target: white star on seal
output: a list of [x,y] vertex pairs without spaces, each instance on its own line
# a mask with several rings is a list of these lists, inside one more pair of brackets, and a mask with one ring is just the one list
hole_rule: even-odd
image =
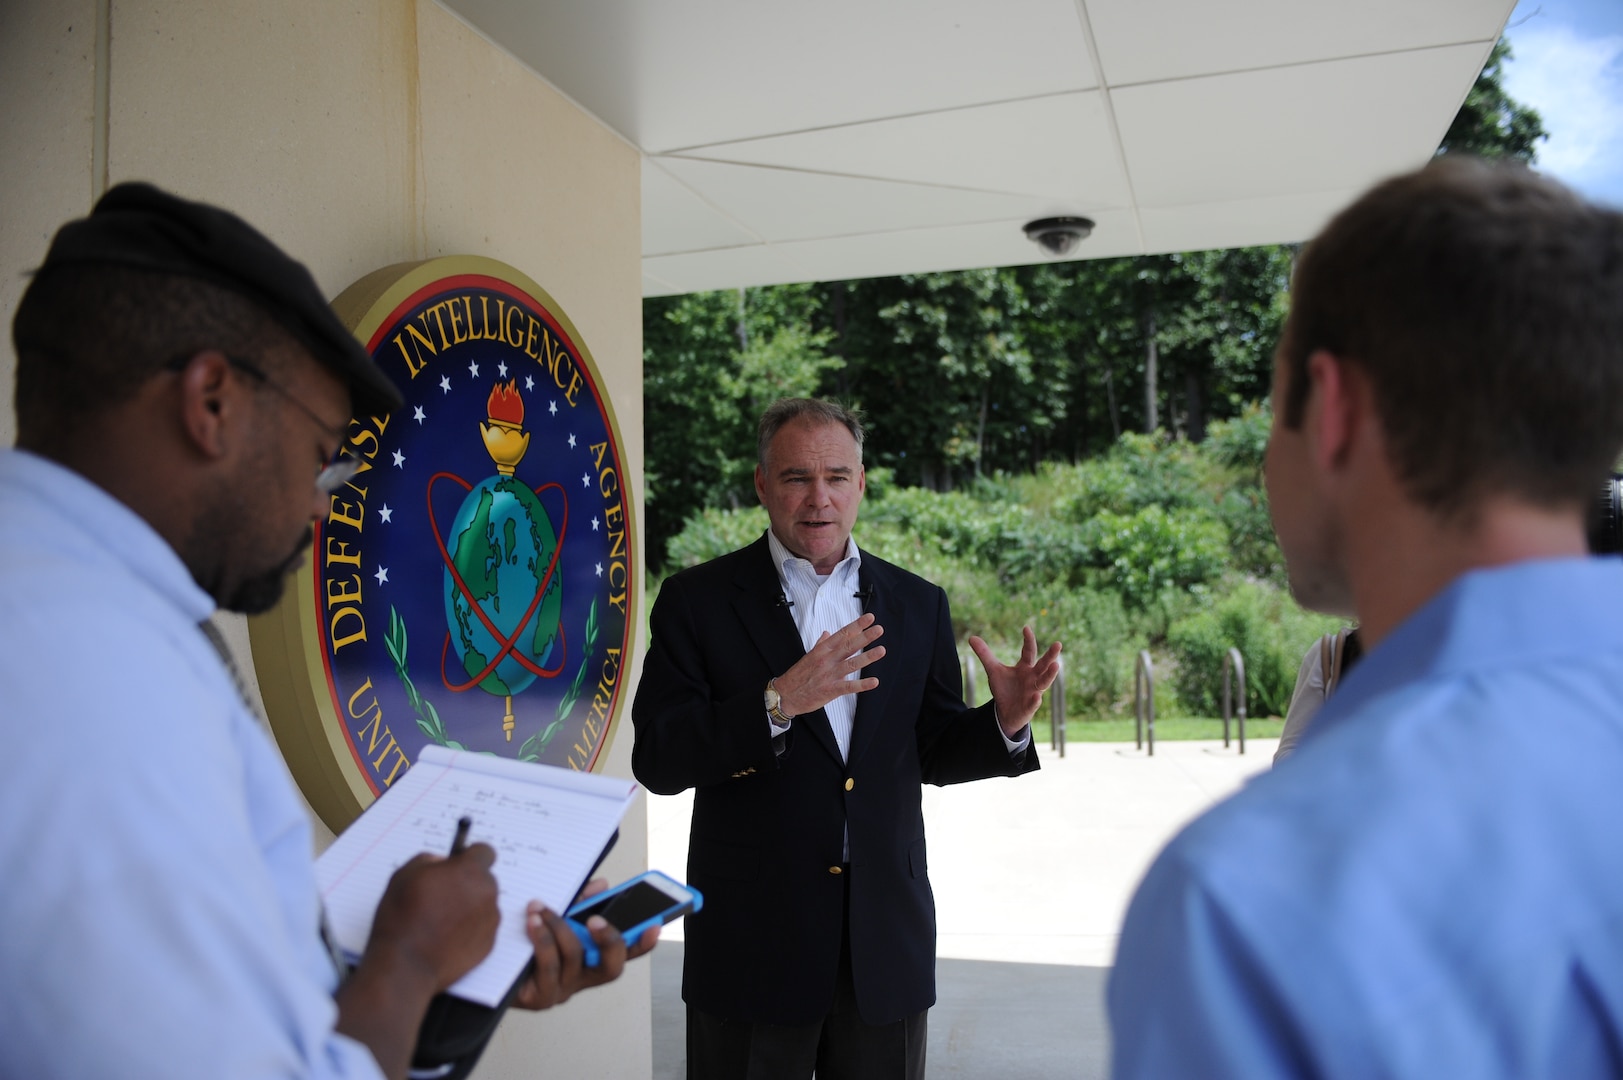
[[395,467],[403,469],[405,457],[403,453],[397,450],[393,452],[393,462]]
[[595,514],[591,521],[592,528],[594,532],[599,531],[600,520]]
[[504,361],[498,363],[498,370],[500,377],[506,378],[507,373],[507,366]]
[[595,569],[597,577],[601,577],[603,572],[603,567],[600,562],[595,564]]
[[555,416],[557,411],[556,400],[551,400],[549,411],[551,415]]
[[440,386],[444,393],[449,393],[451,389],[451,385],[448,377],[442,375],[442,379],[440,381]]
[[589,487],[589,480],[590,482],[589,474],[583,473],[582,479],[583,483],[583,487]]
[[478,366],[476,362],[470,361],[469,367],[470,373],[473,377],[477,378],[478,374]]
[[576,448],[576,439],[575,434],[571,433],[568,440],[568,444],[571,449]]
[[420,425],[426,420],[426,415],[422,407],[420,406],[414,406],[414,413],[413,417]]
[[387,583],[388,579],[388,569],[380,565],[375,575],[379,585]]
[[526,376],[525,383],[526,390],[533,390],[534,382],[532,377]]
[[379,511],[380,518],[383,523],[391,523],[392,510],[386,503]]

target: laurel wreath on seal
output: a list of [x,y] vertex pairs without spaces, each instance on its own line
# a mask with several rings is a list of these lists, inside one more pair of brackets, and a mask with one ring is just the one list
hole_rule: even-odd
[[449,738],[444,723],[433,704],[421,696],[410,677],[407,662],[407,633],[405,623],[391,604],[389,628],[385,638],[385,646],[395,666],[396,675],[402,683],[409,702],[415,714],[416,723],[429,739],[439,745],[456,750],[467,749],[461,742]]
[[[408,640],[406,626],[395,607],[391,605],[389,628],[385,638],[385,645],[414,713],[417,725],[432,742],[454,750],[466,750],[462,743],[449,737],[443,721],[433,703],[424,698],[416,688],[410,676],[407,661]],[[520,761],[538,761],[567,719],[581,694],[599,632],[597,599],[593,599],[586,622],[583,658],[572,684],[560,702],[555,719],[523,743],[517,756]]]

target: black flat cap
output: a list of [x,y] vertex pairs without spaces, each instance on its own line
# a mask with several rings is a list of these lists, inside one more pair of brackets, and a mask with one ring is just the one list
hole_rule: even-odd
[[391,412],[403,403],[400,392],[333,312],[308,269],[239,217],[216,207],[180,198],[144,182],[124,182],[108,190],[87,217],[67,223],[56,234],[39,272],[70,263],[116,264],[197,278],[234,291],[264,309],[348,385],[357,417]]

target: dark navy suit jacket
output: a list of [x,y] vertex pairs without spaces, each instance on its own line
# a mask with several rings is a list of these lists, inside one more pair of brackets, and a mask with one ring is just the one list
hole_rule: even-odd
[[705,896],[704,909],[687,919],[683,997],[692,1006],[722,1018],[783,1024],[812,1023],[830,1012],[840,951],[845,875],[841,874],[842,837],[849,828],[850,942],[859,1012],[867,1023],[887,1023],[922,1011],[934,1004],[935,914],[927,867],[920,783],[947,784],[1038,769],[1035,747],[1010,757],[989,704],[972,710],[964,704],[947,597],[938,586],[864,552],[859,575],[865,606],[884,629],[885,656],[862,672],[879,679],[879,687],[858,696],[848,762],[843,763],[823,710],[795,718],[783,754],[775,753],[763,704],[765,685],[805,655],[763,536],[760,542],[666,579],[651,614],[652,641],[633,705],[635,776],[660,795],[695,788],[688,875]]

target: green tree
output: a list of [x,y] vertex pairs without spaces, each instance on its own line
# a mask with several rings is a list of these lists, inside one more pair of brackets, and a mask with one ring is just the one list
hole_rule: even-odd
[[1502,37],[1494,46],[1487,61],[1442,140],[1437,153],[1463,152],[1487,158],[1511,158],[1530,164],[1536,162],[1537,144],[1549,137],[1537,111],[1511,98],[1502,85],[1503,67],[1514,57],[1508,40]]
[[873,432],[867,451],[868,462],[894,468],[901,481],[946,491],[966,477],[979,476],[989,468],[989,447],[1004,443],[1029,414],[1026,390],[1033,381],[1031,358],[1020,333],[1023,296],[1013,273],[1002,268],[954,273],[912,275],[849,283],[842,289],[843,321],[833,345],[847,362],[838,382],[869,417]]
[[1052,367],[1064,375],[1063,407],[1054,410],[1053,450],[1041,456],[1078,460],[1108,448],[1123,431],[1162,428],[1199,442],[1211,420],[1235,415],[1249,401],[1267,393],[1270,354],[1283,320],[1291,255],[1285,247],[1262,247],[1037,266],[1024,269],[1029,321],[1025,334],[1038,371],[1050,357],[1064,359]]
[[817,394],[826,374],[842,361],[824,354],[829,332],[813,329],[818,299],[812,286],[783,286],[774,288],[721,291],[647,300],[644,307],[644,391],[647,510],[647,538],[653,566],[664,563],[666,545],[689,517],[704,508],[754,506],[755,424],[761,410],[777,397]]
[[649,301],[645,309],[645,408],[650,479],[649,536],[657,551],[695,509],[750,504],[754,415],[775,396],[811,393],[837,396],[863,407],[871,422],[868,462],[893,469],[898,482],[946,491],[1000,472],[1029,473],[1046,461],[1079,461],[1108,449],[1124,431],[1163,430],[1199,442],[1211,421],[1232,416],[1268,389],[1269,357],[1283,317],[1290,253],[1273,247],[1153,256],[710,293]]

